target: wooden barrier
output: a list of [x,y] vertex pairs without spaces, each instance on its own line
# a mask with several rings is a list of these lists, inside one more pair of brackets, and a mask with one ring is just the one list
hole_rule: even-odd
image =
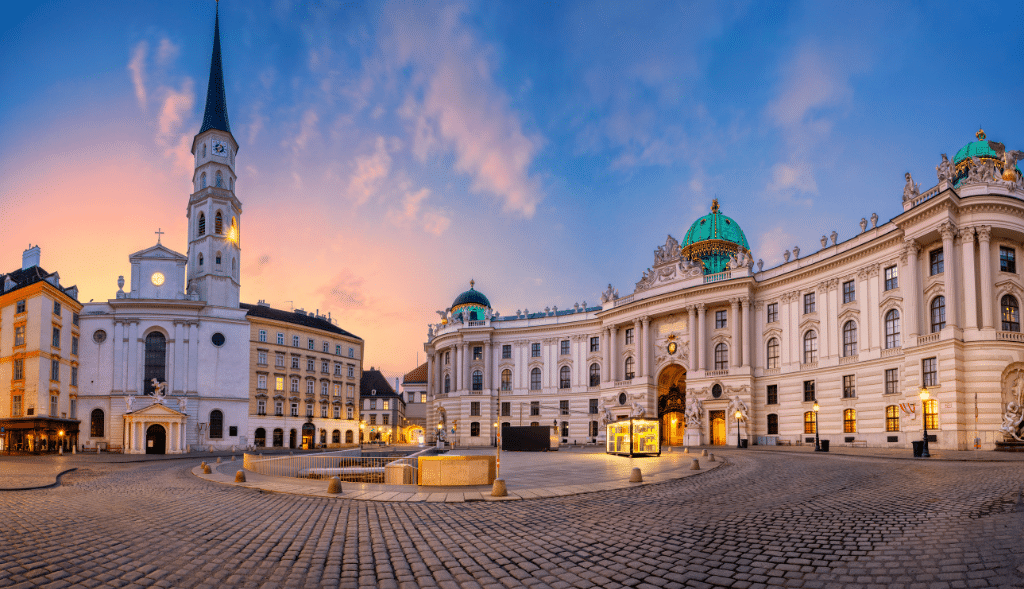
[[491,485],[496,477],[496,456],[436,456],[432,457],[418,457],[417,484],[423,486],[458,486]]

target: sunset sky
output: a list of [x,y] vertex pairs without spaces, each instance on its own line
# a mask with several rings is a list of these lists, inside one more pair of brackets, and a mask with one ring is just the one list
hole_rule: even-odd
[[[859,219],[877,212],[883,222],[900,213],[905,171],[929,189],[942,153],[955,154],[982,126],[990,138],[1024,150],[1024,2],[567,2],[391,3],[225,0],[220,3],[224,72],[231,128],[239,144],[237,194],[242,202],[242,300],[327,312],[366,342],[365,368],[380,367],[392,378],[415,367],[430,324],[473,279],[500,313],[597,303],[608,282],[624,294],[631,292],[668,233],[680,240],[717,194],[723,211],[743,226],[755,258],[776,266],[787,248],[817,251],[819,237],[836,229],[842,241],[857,233]],[[184,254],[192,163],[189,146],[201,123],[212,44],[215,1],[5,2],[0,10],[0,271],[15,270],[28,244],[42,246],[42,267],[79,286],[82,302],[114,297],[118,275],[129,275],[128,254],[153,245],[160,227],[165,245]]]

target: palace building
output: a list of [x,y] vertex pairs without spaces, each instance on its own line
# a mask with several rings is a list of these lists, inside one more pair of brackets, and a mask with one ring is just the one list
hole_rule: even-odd
[[907,448],[927,431],[934,448],[991,449],[1006,438],[1020,436],[1024,369],[1024,339],[1019,322],[1024,285],[1016,259],[1024,239],[1024,184],[1012,154],[979,131],[976,139],[937,167],[937,185],[923,192],[907,173],[900,214],[884,223],[874,214],[860,221],[860,233],[841,242],[834,231],[812,252],[793,247],[781,265],[766,269],[751,251],[739,223],[717,201],[687,229],[681,243],[670,235],[655,251],[652,266],[641,273],[633,291],[621,294],[610,285],[598,304],[499,314],[472,282],[427,330],[428,438],[440,434],[462,446],[493,444],[494,424],[554,426],[564,443],[604,442],[606,423],[632,416],[659,417],[664,444],[736,444],[739,437],[760,444],[813,444],[816,433],[833,444]]

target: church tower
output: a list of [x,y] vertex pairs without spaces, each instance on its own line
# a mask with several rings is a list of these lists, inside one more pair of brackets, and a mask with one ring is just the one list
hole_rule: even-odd
[[187,292],[210,305],[238,308],[240,284],[240,230],[242,206],[235,194],[235,159],[238,147],[229,127],[221,60],[218,10],[215,20],[214,38],[206,103],[202,127],[193,140],[191,151],[194,156],[193,192],[190,197],[186,214],[189,221],[188,273]]

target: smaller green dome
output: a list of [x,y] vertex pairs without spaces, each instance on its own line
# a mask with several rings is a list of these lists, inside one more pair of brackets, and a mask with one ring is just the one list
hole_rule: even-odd
[[703,265],[705,274],[723,272],[727,267],[731,256],[741,251],[748,252],[749,246],[746,237],[738,223],[720,212],[717,198],[712,203],[711,212],[695,221],[688,230],[681,245],[681,254],[695,261],[699,260]]
[[457,312],[462,306],[469,305],[475,305],[487,308],[491,308],[488,298],[480,292],[474,289],[475,281],[470,280],[471,288],[457,296],[452,304],[451,309],[453,313]]
[[979,130],[976,135],[978,140],[967,144],[957,152],[953,159],[953,164],[955,165],[965,160],[969,160],[974,157],[985,157],[998,159],[998,155],[990,148],[985,134],[983,130]]

